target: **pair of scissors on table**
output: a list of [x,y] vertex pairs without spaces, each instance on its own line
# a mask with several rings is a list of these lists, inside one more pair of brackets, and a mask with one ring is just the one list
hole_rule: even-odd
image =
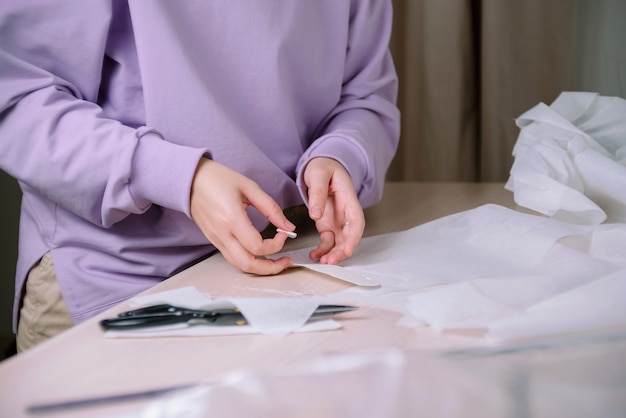
[[[184,323],[191,324],[200,324],[224,326],[235,326],[247,325],[248,322],[241,312],[236,308],[204,310],[183,308],[167,304],[161,304],[141,308],[120,313],[118,317],[101,320],[100,325],[105,329],[123,330]],[[319,305],[310,318],[320,318],[354,310],[358,307],[346,305]]]

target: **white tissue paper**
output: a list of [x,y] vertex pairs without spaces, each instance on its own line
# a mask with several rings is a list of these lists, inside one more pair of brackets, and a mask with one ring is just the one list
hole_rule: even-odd
[[[369,277],[380,283],[378,287],[355,286],[326,297],[347,303],[390,310],[405,314],[400,324],[408,326],[428,325],[436,331],[478,330],[489,341],[498,342],[575,332],[583,332],[617,326],[626,326],[626,309],[622,303],[626,282],[626,224],[577,225],[490,204],[467,211],[444,217],[405,231],[364,238],[352,257],[325,274]],[[302,261],[310,248],[288,253]],[[314,263],[302,263],[303,267],[315,267]]]
[[[275,257],[288,256],[299,266],[324,273],[364,287],[375,287],[368,283],[374,283],[395,291],[406,288],[415,289],[446,283],[457,282],[488,275],[500,275],[523,271],[538,262],[558,239],[568,235],[588,232],[591,228],[552,221],[542,217],[522,214],[498,205],[488,204],[474,210],[448,216],[402,232],[379,235],[363,239],[353,256],[336,266],[321,265],[308,259],[309,248],[279,254]],[[370,294],[376,293],[374,289],[369,289]],[[356,277],[364,279],[359,283]],[[532,237],[532,241],[527,241],[527,237]]]
[[[517,121],[521,131],[514,149],[515,160],[506,188],[514,192],[515,203],[551,217],[539,222],[535,228],[522,227],[538,217],[513,212],[497,217],[486,214],[492,221],[484,231],[474,220],[482,208],[432,222],[429,227],[448,233],[449,244],[435,239],[433,251],[445,256],[450,266],[443,267],[431,277],[449,277],[455,266],[464,266],[457,280],[440,280],[440,285],[405,291],[405,314],[415,323],[427,324],[436,331],[481,330],[488,341],[497,342],[626,327],[626,308],[622,301],[626,288],[626,101],[616,97],[603,97],[593,93],[562,93],[552,105],[539,104],[522,115]],[[425,266],[418,255],[414,267],[422,275]],[[472,249],[473,244],[483,242],[493,243],[490,247]],[[467,227],[464,231],[450,229],[450,224],[463,225]],[[477,264],[465,265],[472,258]],[[418,242],[424,238],[413,236]]]
[[200,293],[195,287],[190,286],[182,288],[143,296],[134,297],[130,302],[132,307],[137,307],[161,304],[166,304],[193,309],[220,309],[236,307],[247,319],[249,325],[235,326],[223,326],[176,324],[129,330],[109,330],[104,333],[106,338],[137,338],[207,336],[253,334],[262,334],[274,336],[284,336],[294,332],[305,332],[329,330],[341,328],[339,322],[329,319],[324,319],[308,321],[314,311],[320,303],[320,298],[315,297],[273,298],[234,298],[213,300]]
[[579,224],[626,223],[626,100],[618,97],[607,97],[585,92],[563,92],[550,106],[540,103],[519,117],[517,123],[521,130],[513,151],[514,161],[506,187],[513,192],[516,203],[559,220]]

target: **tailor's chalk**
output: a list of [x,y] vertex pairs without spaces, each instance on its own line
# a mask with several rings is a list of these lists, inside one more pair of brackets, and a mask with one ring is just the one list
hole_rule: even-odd
[[292,232],[288,231],[278,228],[275,230],[278,232],[282,232],[288,235],[289,238],[293,238],[292,239],[297,237],[297,233],[296,232]]

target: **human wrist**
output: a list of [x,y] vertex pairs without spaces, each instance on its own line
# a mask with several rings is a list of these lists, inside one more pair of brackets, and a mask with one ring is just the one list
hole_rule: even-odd
[[139,138],[139,142],[134,156],[129,188],[132,196],[138,207],[146,209],[153,203],[164,207],[182,212],[190,217],[190,204],[189,199],[192,182],[199,162],[203,157],[209,155],[207,150],[188,147],[179,145],[166,141],[155,131],[148,131]]

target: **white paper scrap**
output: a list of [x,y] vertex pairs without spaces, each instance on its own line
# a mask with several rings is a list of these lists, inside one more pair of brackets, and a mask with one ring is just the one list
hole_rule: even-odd
[[275,257],[290,256],[296,265],[318,271],[361,286],[382,285],[381,292],[386,292],[392,286],[394,290],[417,289],[439,284],[459,282],[486,276],[518,275],[523,274],[539,262],[559,238],[571,235],[578,235],[590,232],[592,227],[573,225],[534,215],[524,214],[498,205],[488,204],[472,210],[444,217],[405,231],[364,238],[352,257],[335,266],[318,264],[308,259],[309,248],[279,254]]
[[265,298],[237,298],[212,300],[203,295],[195,287],[189,286],[183,288],[132,298],[131,303],[132,307],[147,306],[157,304],[167,304],[194,309],[219,309],[237,307],[246,318],[249,324],[241,326],[221,326],[177,324],[130,330],[107,330],[104,335],[108,338],[134,338],[229,335],[252,334],[262,334],[274,336],[283,336],[293,332],[305,332],[329,330],[341,328],[340,322],[330,319],[309,320],[310,316],[320,303],[321,299],[317,297]]
[[621,270],[598,280],[572,290],[529,308],[525,314],[511,318],[495,321],[488,326],[489,331],[487,335],[492,341],[499,342],[554,335],[585,332],[626,326],[626,308],[624,304],[624,295],[626,295],[626,270]]

